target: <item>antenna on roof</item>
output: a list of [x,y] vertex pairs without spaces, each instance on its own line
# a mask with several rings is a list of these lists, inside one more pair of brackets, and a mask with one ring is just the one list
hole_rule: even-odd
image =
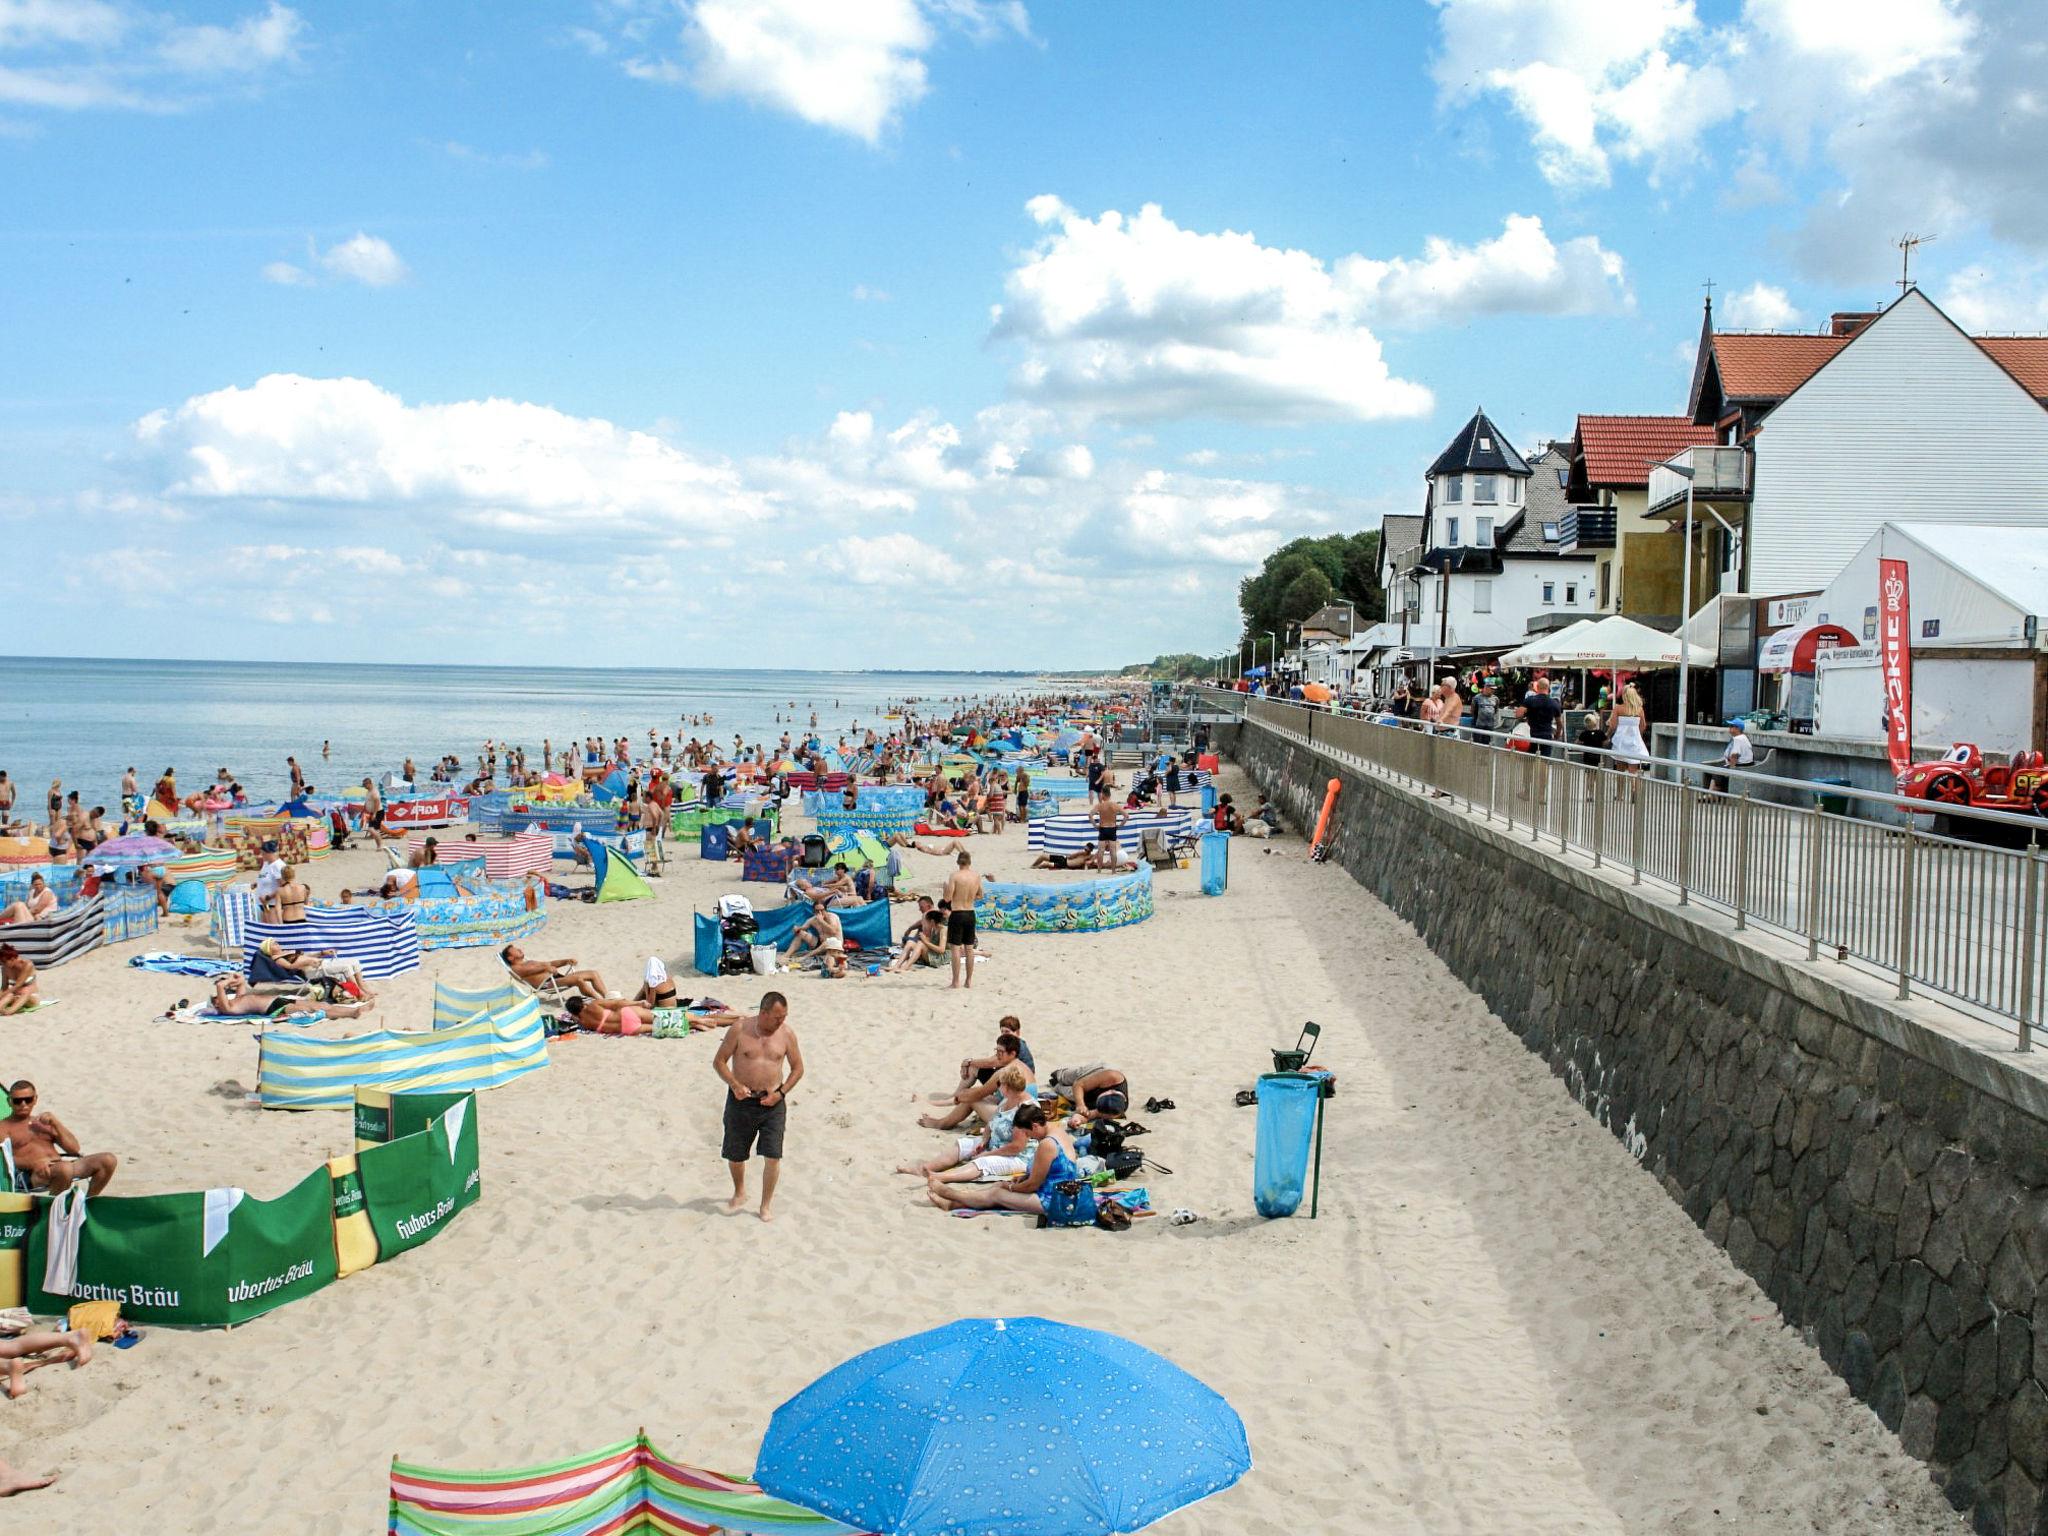
[[1910,277],[1910,261],[1915,248],[1938,239],[1938,235],[1919,235],[1908,231],[1894,243],[1902,252],[1901,277],[1899,284],[1902,295],[1915,286]]

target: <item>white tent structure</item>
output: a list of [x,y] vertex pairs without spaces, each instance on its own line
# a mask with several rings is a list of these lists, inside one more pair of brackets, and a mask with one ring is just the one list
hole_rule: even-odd
[[1662,632],[1618,614],[1587,621],[1503,656],[1503,665],[1590,669],[1648,670],[1679,666],[1687,650],[1691,666],[1705,668],[1715,664],[1715,653],[1708,647],[1695,644],[1687,646],[1676,634]]
[[1573,637],[1593,626],[1596,621],[1588,617],[1537,639],[1525,645],[1502,655],[1499,659],[1499,665],[1518,667],[1551,665],[1550,650],[1559,643],[1569,643]]

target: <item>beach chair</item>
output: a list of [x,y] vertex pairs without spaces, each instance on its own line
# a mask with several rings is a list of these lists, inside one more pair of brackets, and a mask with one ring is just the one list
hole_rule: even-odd
[[12,1193],[25,1194],[32,1192],[27,1174],[17,1169],[12,1150],[12,1142],[0,1137],[0,1178],[4,1178],[4,1188]]
[[546,1007],[564,1011],[571,994],[563,990],[559,982],[551,976],[543,984],[536,986],[518,975],[501,957],[498,963],[509,984],[523,997],[532,997]]
[[1141,834],[1141,850],[1143,859],[1155,870],[1173,869],[1178,866],[1177,856],[1170,850],[1165,833],[1160,831],[1146,831]]

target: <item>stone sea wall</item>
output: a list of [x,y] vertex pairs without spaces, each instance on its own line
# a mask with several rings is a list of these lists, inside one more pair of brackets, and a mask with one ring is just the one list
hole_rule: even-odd
[[2048,1316],[2037,1319],[2037,1300],[2048,1292],[2048,1084],[1803,965],[1785,964],[1744,941],[1389,782],[1357,774],[1255,723],[1221,728],[1216,738],[1299,826],[1312,826],[1330,777],[1342,778],[1331,857],[1416,930],[1756,1283],[1986,1533],[2048,1536]]

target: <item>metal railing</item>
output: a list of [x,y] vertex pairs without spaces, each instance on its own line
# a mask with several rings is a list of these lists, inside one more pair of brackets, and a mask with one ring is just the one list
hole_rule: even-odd
[[1766,800],[1752,792],[1767,785],[1873,803],[1925,820],[1928,806],[1893,795],[1662,758],[1635,769],[1606,750],[1552,743],[1549,753],[1505,750],[1507,735],[1468,730],[1441,735],[1293,703],[1205,689],[1218,711],[1244,718],[1365,772],[1462,807],[1539,846],[1586,856],[1592,864],[1676,893],[1680,905],[1696,904],[1731,915],[1738,930],[1754,926],[1804,943],[1808,960],[1848,962],[1890,978],[1902,999],[1924,992],[2013,1033],[2020,1051],[2030,1050],[2044,995],[2043,835],[2048,821],[2013,813],[1943,807],[1951,833],[1965,826],[2026,843],[2019,849],[1979,841]]

